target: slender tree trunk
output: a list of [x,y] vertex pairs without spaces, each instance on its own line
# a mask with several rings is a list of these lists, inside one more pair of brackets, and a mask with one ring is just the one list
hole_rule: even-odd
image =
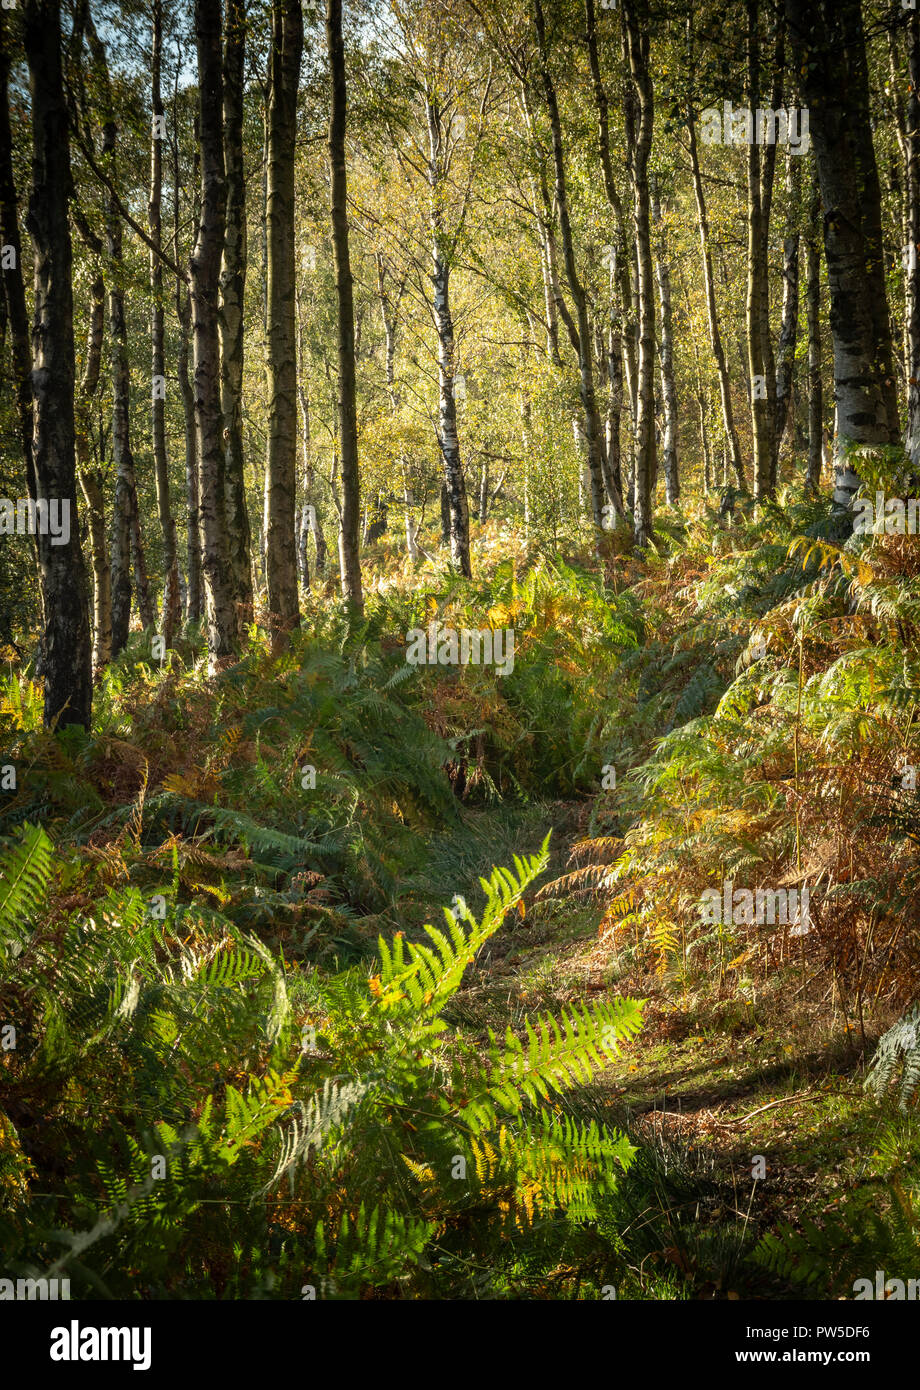
[[677,446],[678,420],[677,390],[674,372],[670,261],[665,227],[661,211],[657,176],[653,179],[652,214],[655,224],[660,228],[658,253],[656,257],[656,268],[661,316],[660,355],[660,373],[664,414],[664,428],[662,454],[666,491],[666,501],[669,506],[677,506],[680,495]]
[[303,513],[305,528],[302,532],[301,545],[305,548],[307,534],[313,534],[315,571],[318,578],[322,578],[325,574],[327,555],[313,456],[310,405],[307,383],[307,364],[302,345],[302,322],[299,295],[297,304],[298,320],[298,351],[299,355],[298,394],[301,408],[302,430],[302,446],[304,466]]
[[590,483],[592,516],[599,546],[602,528],[606,493],[603,474],[601,429],[595,391],[592,344],[585,291],[577,271],[570,219],[560,117],[555,87],[549,65],[542,0],[534,0],[534,13],[541,79],[551,129],[557,206],[566,274],[576,311],[577,329],[569,322],[569,333],[578,354],[581,398],[584,415],[584,428]]
[[209,675],[216,675],[236,654],[238,627],[228,560],[222,428],[218,304],[221,259],[224,244],[226,201],[222,121],[221,0],[194,0],[199,82],[199,118],[201,161],[201,209],[196,241],[191,260],[190,292],[193,339],[194,389],[198,494],[207,631]]
[[66,542],[58,545],[50,534],[37,535],[45,616],[43,637],[44,719],[46,727],[76,724],[90,728],[92,699],[92,653],[84,564],[77,521],[74,402],[75,376],[71,239],[67,204],[72,190],[68,116],[61,61],[61,17],[59,0],[26,0],[23,9],[23,29],[32,105],[32,185],[27,222],[34,249],[34,307],[32,388],[33,410],[32,454],[38,500],[53,500],[68,509],[71,524]]
[[[133,572],[139,615],[145,628],[155,625],[155,611],[150,597],[139,518],[135,466],[130,436],[131,386],[129,350],[124,298],[123,231],[115,194],[106,193],[106,239],[110,267],[108,291],[111,350],[113,415],[112,440],[116,475],[113,514],[112,563],[112,652],[115,657],[127,644],[130,622]],[[105,47],[98,35],[88,6],[85,12],[86,33],[102,108],[101,161],[114,187],[118,187],[117,147],[118,129],[114,114],[114,101]]]
[[224,478],[229,566],[235,601],[240,639],[253,616],[253,594],[251,553],[251,532],[245,493],[242,417],[242,384],[244,361],[244,299],[247,253],[246,222],[246,191],[243,152],[244,66],[246,39],[246,0],[227,0],[223,74],[224,148],[227,189],[226,221],[220,284],[221,402],[225,445]]
[[531,507],[532,503],[530,482],[531,472],[530,464],[532,448],[531,426],[532,420],[532,408],[529,394],[523,390],[520,399],[521,423],[521,439],[524,458],[523,499],[525,540],[530,541]]
[[698,379],[697,402],[701,448],[703,459],[703,490],[704,496],[708,495],[712,486],[712,470],[710,444],[707,422],[707,398]]
[[[26,303],[18,204],[13,167],[13,142],[10,118],[8,84],[10,60],[9,44],[5,31],[5,14],[0,8],[0,243],[5,248],[2,272],[3,290],[2,302],[6,309],[9,328],[13,378],[28,497],[34,502],[37,496],[35,472],[32,455],[33,417],[32,406],[32,359],[28,313]],[[30,538],[37,570],[40,574],[40,560],[37,539],[34,535]],[[43,605],[43,589],[39,583],[39,598]],[[45,619],[42,611],[42,627]]]
[[[608,390],[605,424],[605,435],[607,470],[614,493],[622,499],[623,491],[620,437],[623,391],[623,360],[622,333],[620,327],[621,316],[612,306],[606,345],[606,366]],[[614,498],[608,487],[609,500],[615,505]]]
[[266,461],[264,522],[268,609],[275,642],[300,623],[297,583],[297,540],[295,534],[297,432],[296,379],[294,174],[297,98],[303,40],[302,14],[299,0],[273,0],[269,126],[267,209],[268,262],[268,335],[267,374],[269,398],[268,448]]
[[481,464],[478,493],[478,519],[480,526],[484,524],[487,518],[490,494],[490,472],[488,459],[484,458]]
[[739,442],[733,416],[730,384],[718,318],[710,241],[709,222],[702,182],[697,145],[695,118],[691,112],[688,116],[689,153],[698,215],[710,342],[718,376],[724,430],[731,462],[739,488],[744,490],[745,480]]
[[203,618],[202,559],[199,500],[197,439],[194,392],[189,370],[191,309],[189,295],[184,286],[179,286],[177,371],[183,405],[187,515],[187,535],[186,558],[188,574],[186,593],[185,619],[187,623],[198,624]]
[[342,513],[339,539],[342,597],[358,611],[364,610],[359,548],[360,486],[358,463],[356,401],[355,335],[352,274],[350,263],[345,146],[347,119],[347,93],[342,21],[342,0],[327,0],[326,27],[331,84],[331,106],[328,143],[330,167],[332,232],[336,273],[339,415],[342,480]]
[[404,477],[403,489],[405,534],[407,553],[412,561],[416,561],[419,557],[419,550],[417,542],[417,538],[420,527],[413,519],[411,510],[412,504],[412,498],[408,484],[408,480]]
[[[541,271],[543,284],[547,335],[546,351],[548,359],[557,366],[562,366],[559,338],[558,316],[555,289],[557,278],[551,257],[552,247],[550,235],[544,220],[535,201],[535,212],[539,243]],[[531,180],[531,186],[534,197],[536,193],[536,180]]]
[[440,489],[441,544],[450,547],[451,537],[451,521],[450,498],[447,483],[442,481]]
[[598,126],[598,145],[606,197],[615,217],[616,239],[613,249],[615,263],[611,268],[618,294],[620,312],[622,353],[634,427],[636,422],[638,402],[637,357],[637,316],[638,292],[630,278],[630,258],[637,270],[635,252],[631,259],[626,217],[614,178],[610,151],[609,128],[609,103],[600,68],[596,28],[596,13],[594,0],[585,0],[587,43]]
[[152,409],[152,439],[159,520],[163,539],[164,590],[162,604],[162,632],[166,646],[171,646],[180,617],[176,526],[172,513],[165,428],[165,370],[163,276],[162,262],[156,252],[162,245],[162,149],[165,136],[165,117],[161,94],[162,31],[163,23],[162,0],[153,0],[151,82],[153,127],[151,134],[151,166],[149,208],[149,233],[153,245],[150,254],[152,372],[153,376]]
[[[701,451],[703,463],[703,495],[707,496],[712,485],[712,456],[710,443],[708,414],[709,410],[708,383],[704,384],[704,378],[696,335],[691,330],[689,337],[693,355],[695,388],[694,395],[697,407]],[[686,278],[680,258],[675,261],[676,269],[688,315],[688,322],[692,321],[691,302]]]
[[799,257],[800,235],[798,230],[799,212],[799,157],[790,150],[787,155],[786,190],[788,204],[786,233],[783,245],[783,299],[780,331],[776,356],[776,425],[774,437],[774,454],[770,472],[774,487],[777,480],[780,454],[786,434],[791,431],[793,421],[792,396],[795,368],[795,351],[798,332],[799,297]]
[[809,231],[806,244],[806,308],[808,343],[807,377],[808,383],[808,457],[805,493],[816,496],[820,485],[823,439],[822,349],[820,315],[820,252],[818,238],[818,227],[820,215],[820,197],[816,186],[810,208]]
[[[187,512],[186,555],[188,578],[185,588],[185,620],[187,624],[199,624],[203,615],[201,546],[198,497],[198,469],[194,393],[189,371],[191,315],[189,284],[183,279],[177,279],[175,304],[178,329],[177,372],[183,409],[186,495]],[[176,265],[180,266],[180,187],[178,133],[174,124],[173,140],[173,258]],[[198,184],[197,139],[197,126],[196,122],[196,149],[194,184]]]
[[[8,84],[11,59],[4,12],[0,9],[0,243],[4,248],[2,279],[9,327],[12,364],[22,450],[29,497],[34,500],[37,494],[32,452],[33,419],[32,410],[32,360],[28,314],[26,303],[18,206],[13,167],[13,138],[10,118]],[[37,544],[34,551],[38,559]]]
[[835,500],[840,507],[847,507],[861,480],[849,460],[854,445],[895,445],[900,437],[881,228],[881,201],[870,119],[868,79],[860,0],[786,0],[786,14],[794,47],[803,103],[808,106],[824,214],[824,237],[833,342],[837,422]]
[[655,357],[655,299],[651,244],[648,163],[652,138],[654,113],[653,90],[649,69],[649,38],[646,19],[641,23],[635,4],[624,1],[624,22],[630,73],[636,108],[636,138],[629,151],[629,161],[634,197],[634,229],[638,258],[639,333],[637,437],[634,500],[634,532],[637,545],[645,545],[652,537],[655,482],[657,470],[654,385]]
[[914,469],[920,465],[920,97],[917,92],[920,81],[920,12],[914,10],[907,16],[907,41],[909,81],[906,108],[906,140],[908,159],[906,174],[909,231],[906,278],[906,315],[908,398],[907,429],[905,446]]
[[103,479],[101,471],[93,467],[90,449],[90,413],[99,382],[104,326],[105,289],[102,275],[97,275],[91,287],[89,324],[83,373],[76,399],[75,441],[78,480],[87,506],[90,548],[93,578],[93,670],[98,676],[111,659],[112,635],[111,578],[107,541]]
[[446,503],[451,564],[462,576],[471,577],[468,502],[460,452],[454,384],[456,366],[454,332],[450,299],[450,268],[441,211],[442,157],[441,121],[436,99],[426,92],[426,113],[429,137],[430,226],[432,241],[432,269],[433,309],[438,339],[439,401],[439,443],[443,462],[442,517]]
[[[776,378],[769,315],[769,228],[776,155],[775,141],[759,145],[752,130],[747,159],[748,179],[748,275],[746,317],[750,399],[754,453],[754,496],[759,500],[772,494],[775,489]],[[748,83],[749,110],[753,113],[760,107],[760,63],[759,0],[746,0],[747,17]],[[784,61],[784,30],[781,15],[777,18],[777,31],[773,62],[773,86],[772,109],[779,107]]]
[[313,534],[315,547],[315,570],[318,579],[323,575],[325,568],[325,545],[318,508],[312,448],[310,404],[307,383],[307,361],[303,344],[303,313],[300,295],[298,291],[295,298],[298,359],[297,389],[301,415],[301,442],[303,469],[302,503],[298,536],[298,549],[301,578],[306,590],[311,586],[308,547],[309,536]]
[[900,213],[902,254],[905,258],[904,301],[904,312],[901,319],[902,340],[900,357],[896,354],[899,382],[903,386],[905,403],[909,395],[910,329],[910,317],[909,250],[911,242],[910,219],[910,153],[907,132],[907,102],[902,102],[901,93],[903,82],[900,30],[892,25],[887,27],[888,66],[890,81],[890,99],[889,108],[894,118],[894,128],[901,159],[900,169],[893,161],[890,166],[889,189],[897,201]]

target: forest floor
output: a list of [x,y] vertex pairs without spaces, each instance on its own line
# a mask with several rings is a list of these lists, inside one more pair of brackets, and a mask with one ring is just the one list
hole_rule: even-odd
[[[751,1294],[739,1258],[752,1250],[759,1236],[784,1221],[797,1230],[838,1210],[845,1194],[873,1181],[870,1170],[887,1118],[863,1088],[864,1060],[895,1016],[879,1019],[864,1040],[807,978],[804,989],[798,960],[779,970],[749,1006],[739,1005],[734,988],[714,989],[711,981],[681,994],[655,974],[622,961],[597,931],[604,909],[597,901],[560,898],[534,903],[523,920],[515,916],[488,944],[453,1007],[451,1018],[482,1038],[520,1027],[528,1011],[556,1012],[576,1000],[630,996],[646,1001],[643,1031],[616,1062],[603,1069],[572,1105],[573,1114],[589,1114],[624,1131],[655,1158],[669,1187],[663,1209],[640,1214],[640,1218],[669,1224],[675,1243],[653,1253],[675,1264],[684,1296]],[[561,871],[570,845],[582,835],[588,814],[584,802],[554,805],[550,823],[555,843],[551,870]],[[727,1222],[733,1233],[726,1242],[719,1238]]]

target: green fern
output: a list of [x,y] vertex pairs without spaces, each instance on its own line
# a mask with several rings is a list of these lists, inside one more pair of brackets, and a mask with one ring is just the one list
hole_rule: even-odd
[[899,1103],[902,1111],[906,1111],[920,1086],[920,1003],[916,1003],[882,1036],[873,1057],[865,1084],[879,1097],[883,1096],[895,1082],[899,1083]]

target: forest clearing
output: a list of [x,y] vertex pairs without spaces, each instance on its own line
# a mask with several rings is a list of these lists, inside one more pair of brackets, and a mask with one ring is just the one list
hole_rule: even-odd
[[[815,1320],[871,1303],[920,1298],[920,257],[920,16],[909,4],[781,0],[347,0],[18,0],[0,15],[0,1301],[145,1304],[262,1302],[539,1301],[757,1305],[776,1338]],[[106,1359],[92,1331],[52,1337],[52,1361]],[[732,1322],[731,1359],[753,1331]]]

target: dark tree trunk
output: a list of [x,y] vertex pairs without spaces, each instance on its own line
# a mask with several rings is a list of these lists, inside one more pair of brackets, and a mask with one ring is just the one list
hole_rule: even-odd
[[131,377],[124,295],[123,228],[115,191],[119,185],[117,154],[118,129],[106,52],[88,7],[84,11],[86,34],[101,107],[102,127],[100,162],[111,186],[106,193],[106,240],[109,262],[108,305],[112,382],[112,441],[115,472],[111,560],[112,582],[112,655],[117,656],[128,641],[132,603],[132,571],[141,621],[144,628],[154,625],[155,615],[150,597],[140,529],[135,467],[130,435],[131,397]]
[[798,333],[799,295],[799,260],[800,234],[798,230],[799,212],[799,156],[788,151],[786,186],[788,205],[786,234],[783,245],[783,298],[780,331],[776,355],[776,421],[772,475],[774,486],[777,480],[780,455],[784,440],[792,425],[792,396],[795,367],[795,350]]
[[207,629],[209,674],[215,675],[237,653],[238,625],[228,560],[222,428],[218,304],[221,259],[224,241],[226,204],[222,119],[221,0],[195,0],[199,87],[199,118],[202,180],[200,221],[191,261],[190,292],[193,336],[194,392],[199,510]]
[[33,417],[32,412],[32,360],[23,268],[18,206],[13,167],[13,139],[10,119],[8,86],[10,57],[5,15],[0,9],[0,244],[12,251],[12,264],[3,263],[2,278],[10,337],[13,373],[23,457],[29,498],[36,499],[36,485],[32,454]]
[[[606,342],[606,365],[608,392],[605,425],[607,472],[613,490],[622,500],[623,492],[620,432],[623,392],[623,360],[622,337],[618,316],[611,309],[611,321]],[[614,497],[610,496],[611,503],[615,505]]]
[[[3,264],[3,299],[10,335],[11,360],[28,497],[34,502],[37,495],[32,450],[33,421],[32,400],[32,361],[28,312],[26,302],[18,205],[13,166],[13,143],[10,119],[8,84],[10,59],[8,41],[5,31],[5,15],[0,8],[0,243],[12,252],[12,264]],[[40,565],[37,539],[33,536],[31,540],[37,571]]]
[[446,482],[442,482],[440,489],[440,510],[442,541],[443,546],[449,546],[451,539],[451,521],[450,498]]
[[640,18],[635,4],[624,1],[624,21],[630,74],[636,107],[636,139],[631,143],[628,157],[634,196],[634,229],[638,258],[639,335],[637,433],[634,491],[634,534],[638,545],[645,545],[652,537],[655,482],[657,470],[654,387],[655,357],[655,295],[651,245],[648,164],[653,131],[654,109],[653,90],[649,67],[648,13]]
[[[198,496],[198,472],[194,393],[189,371],[191,311],[189,285],[184,279],[176,281],[176,312],[178,327],[177,372],[183,409],[187,516],[186,555],[188,578],[185,588],[185,622],[198,625],[203,615],[202,588],[202,564]],[[173,129],[173,244],[175,265],[180,266],[180,191],[178,133]],[[195,181],[197,185],[198,164],[195,159]]]
[[806,306],[808,345],[807,378],[808,384],[808,459],[806,481],[806,493],[816,495],[820,485],[823,439],[823,408],[822,353],[820,314],[820,255],[818,226],[820,215],[820,198],[816,187],[811,205],[806,255]]
[[[746,312],[748,373],[754,454],[754,495],[759,500],[771,495],[775,488],[776,380],[769,312],[769,229],[776,156],[776,141],[760,145],[753,137],[748,144],[748,275]],[[759,18],[759,0],[747,0],[748,105],[752,114],[761,107],[761,81]],[[779,106],[784,62],[784,28],[779,14],[772,65],[773,86],[771,106],[774,110]]]
[[442,523],[446,500],[448,528],[444,543],[450,546],[452,567],[467,578],[471,576],[468,499],[460,451],[455,393],[456,355],[450,292],[451,267],[447,235],[443,225],[441,188],[444,180],[441,117],[436,96],[426,91],[426,116],[429,136],[428,173],[430,193],[430,225],[432,249],[432,267],[431,276],[434,316],[438,340],[439,408],[438,437],[442,460],[444,480],[442,487]]
[[803,104],[808,107],[824,215],[824,242],[830,300],[830,321],[834,347],[834,370],[837,416],[835,502],[847,508],[861,480],[849,460],[854,445],[895,445],[900,437],[881,228],[881,201],[869,110],[869,88],[860,0],[786,0],[786,14],[799,72]]
[[153,0],[151,84],[153,125],[152,131],[149,210],[150,256],[152,369],[154,384],[152,399],[152,439],[159,521],[163,539],[164,588],[162,604],[162,633],[166,645],[171,647],[180,616],[176,526],[172,512],[165,427],[165,390],[158,389],[161,383],[165,388],[164,311],[163,298],[163,266],[158,252],[162,245],[162,149],[165,132],[165,120],[161,92],[162,33],[163,22],[162,0]]
[[242,417],[242,381],[244,361],[244,298],[247,252],[246,229],[246,193],[243,151],[244,67],[246,36],[245,0],[227,0],[224,60],[224,140],[227,187],[226,225],[221,274],[221,395],[225,449],[225,493],[229,564],[241,635],[253,616],[253,592],[251,558],[251,533],[245,492]]
[[295,534],[297,433],[295,291],[294,166],[297,100],[303,37],[302,15],[299,0],[273,0],[267,198],[268,276],[268,373],[269,413],[264,506],[265,556],[270,620],[274,640],[283,640],[283,635],[300,624],[297,576],[297,542]]
[[45,614],[43,638],[44,720],[46,727],[75,724],[90,728],[92,696],[92,655],[85,572],[77,522],[74,407],[75,373],[72,279],[72,249],[68,211],[71,183],[69,129],[61,60],[61,20],[59,0],[25,0],[23,29],[32,103],[32,185],[27,223],[34,249],[33,406],[32,453],[38,499],[53,499],[70,510],[70,534],[65,544],[53,544],[53,536],[39,534],[38,541]]
[[345,146],[347,115],[347,97],[341,0],[327,0],[326,27],[331,86],[331,106],[328,144],[330,169],[332,230],[336,274],[339,416],[342,488],[342,511],[339,541],[342,593],[344,598],[359,611],[364,609],[359,551],[360,487],[358,468],[356,401],[355,336],[352,275],[350,263]]
[[920,97],[917,92],[920,81],[920,12],[913,10],[907,20],[908,94],[906,106],[905,140],[907,148],[907,191],[908,245],[906,281],[906,333],[908,353],[907,371],[908,383],[908,414],[905,446],[915,470],[920,464]]

